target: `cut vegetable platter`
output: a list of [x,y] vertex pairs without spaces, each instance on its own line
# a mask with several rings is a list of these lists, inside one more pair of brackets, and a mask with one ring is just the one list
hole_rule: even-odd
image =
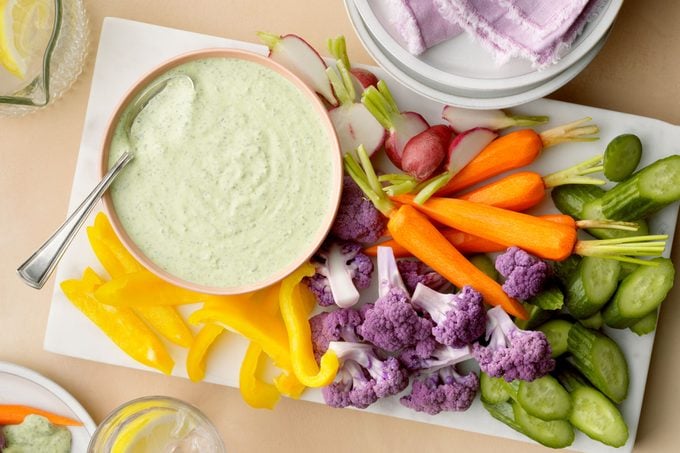
[[[98,181],[99,152],[108,120],[120,100],[132,84],[151,69],[169,58],[188,51],[211,47],[231,47],[266,54],[266,47],[114,18],[106,18],[103,26],[70,203],[71,211]],[[550,122],[540,130],[588,116],[600,127],[600,140],[596,142],[565,144],[547,150],[530,168],[542,174],[547,174],[570,166],[601,153],[612,138],[625,132],[639,135],[645,148],[641,167],[667,155],[680,153],[680,128],[657,120],[577,105],[548,100],[539,100],[513,109],[513,113],[532,115],[550,115]],[[145,369],[115,346],[104,334],[66,299],[59,286],[55,284],[44,345],[47,350],[69,356],[132,368]],[[570,449],[587,452],[631,451],[635,440],[654,339],[654,333],[639,337],[627,330],[606,330],[620,345],[628,361],[630,370],[630,387],[628,397],[620,406],[631,435],[625,446],[615,449],[594,441],[579,433]],[[415,412],[399,404],[398,397],[378,401],[366,411],[426,423],[530,442],[527,438],[492,418],[477,400],[468,411],[459,413],[443,413],[433,416]],[[247,345],[246,340],[229,333],[220,338],[208,357],[205,381],[234,387],[238,385],[239,368]],[[379,68],[370,68],[387,82],[400,108],[419,112],[432,124],[442,123],[441,116],[442,105],[412,92],[400,85]],[[56,282],[79,277],[88,265],[106,276],[90,248],[83,230],[64,257],[56,274]],[[676,226],[678,207],[677,202],[650,218],[650,232],[669,235],[668,246],[663,255],[668,257]],[[187,377],[184,368],[186,350],[168,345],[176,364],[172,375]],[[301,399],[324,404],[320,391],[307,390]],[[548,213],[556,210],[548,199],[535,211]],[[375,298],[376,293],[369,289],[363,293],[367,300]],[[185,315],[198,307],[190,305],[180,308]]]

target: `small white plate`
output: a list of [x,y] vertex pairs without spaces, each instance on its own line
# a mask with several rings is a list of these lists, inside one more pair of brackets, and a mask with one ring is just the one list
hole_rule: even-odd
[[432,100],[446,104],[473,109],[494,109],[511,107],[527,103],[550,94],[567,83],[582,71],[595,57],[604,45],[607,34],[588,52],[582,58],[554,77],[544,82],[524,90],[520,89],[512,91],[504,95],[479,94],[470,96],[444,91],[418,80],[408,73],[398,64],[387,56],[385,51],[368,29],[361,16],[353,0],[345,0],[345,4],[350,20],[367,51],[383,69],[407,87],[416,92]]
[[96,429],[96,425],[88,413],[74,397],[59,385],[38,373],[30,369],[14,364],[6,362],[0,362],[0,404],[16,404],[25,405],[45,410],[82,421],[83,427],[68,427],[72,435],[72,452],[85,452],[91,437]]
[[537,85],[556,76],[582,59],[600,42],[612,25],[624,0],[609,0],[602,5],[598,15],[586,25],[569,50],[558,63],[539,71],[535,70],[528,61],[516,58],[501,66],[496,64],[489,52],[465,33],[431,48],[419,56],[412,55],[405,49],[398,36],[394,36],[382,25],[388,21],[385,3],[368,0],[346,0],[346,4],[354,3],[366,27],[374,37],[374,41],[382,47],[387,58],[408,68],[412,77],[424,84],[436,87],[440,90],[471,97],[479,95],[484,91],[497,91],[494,96],[507,96],[511,91]]

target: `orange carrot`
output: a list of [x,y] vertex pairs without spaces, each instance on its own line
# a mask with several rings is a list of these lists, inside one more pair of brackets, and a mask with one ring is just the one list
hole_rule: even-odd
[[365,194],[383,214],[389,218],[387,228],[393,239],[442,276],[458,287],[471,286],[482,294],[486,303],[493,305],[500,305],[506,312],[522,319],[528,319],[526,311],[518,301],[509,297],[497,282],[485,274],[466,259],[439,231],[428,218],[409,205],[403,205],[397,208],[384,193],[365,150],[361,145],[356,151],[361,161],[361,167],[349,152],[345,156],[345,169]]
[[392,213],[388,222],[388,229],[395,241],[411,252],[412,254],[455,285],[461,287],[468,285],[480,292],[487,303],[494,305],[501,305],[506,312],[522,319],[527,319],[527,315],[521,303],[505,294],[500,285],[481,271],[466,259],[432,224],[425,216],[409,205],[404,205]]
[[591,141],[597,139],[588,136],[599,132],[598,126],[581,126],[592,118],[585,118],[547,131],[540,134],[531,129],[522,129],[497,138],[486,147],[459,172],[443,187],[436,194],[440,196],[451,194],[459,191],[509,170],[516,169],[531,164],[541,153],[543,149],[560,143],[571,141]]
[[604,184],[605,180],[586,176],[592,173],[602,171],[602,154],[566,169],[545,176],[529,171],[524,171],[511,174],[503,178],[461,195],[457,196],[457,198],[516,211],[522,211],[535,206],[543,200],[547,189],[566,184],[584,184],[599,185]]
[[[462,232],[458,230],[445,228],[439,230],[442,234],[457,250],[463,254],[483,253],[496,252],[504,250],[504,246],[470,234]],[[369,256],[377,256],[377,250],[378,246],[382,246],[391,247],[396,258],[410,257],[412,254],[393,239],[368,247],[364,248],[364,253]]]
[[42,416],[49,420],[52,424],[64,426],[83,426],[82,422],[63,416],[52,413],[47,411],[32,407],[23,405],[0,405],[0,425],[14,425],[22,423],[26,416],[33,414]]
[[577,240],[576,229],[569,226],[538,218],[530,215],[468,201],[450,198],[432,198],[420,206],[413,202],[413,197],[408,195],[402,195],[395,198],[401,203],[410,204],[430,217],[450,227],[479,236],[506,246],[517,246],[541,258],[562,261],[572,254]]

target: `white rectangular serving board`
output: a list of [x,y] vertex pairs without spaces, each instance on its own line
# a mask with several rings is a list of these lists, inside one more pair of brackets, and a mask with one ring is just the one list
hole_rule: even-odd
[[[103,26],[94,71],[93,79],[69,207],[71,212],[98,182],[99,155],[108,121],[121,98],[141,76],[171,57],[191,50],[213,47],[230,47],[266,54],[265,46],[166,28],[115,18],[105,18]],[[565,168],[602,152],[609,140],[622,133],[635,133],[640,137],[645,147],[642,166],[666,155],[680,153],[680,127],[653,119],[550,100],[539,100],[512,111],[535,115],[546,114],[551,116],[549,127],[587,116],[591,116],[601,129],[599,142],[560,145],[546,151],[531,168],[543,174]],[[138,369],[148,369],[127,356],[65,298],[59,287],[55,284],[44,343],[45,350],[69,356]],[[609,331],[621,346],[630,364],[630,392],[621,408],[630,431],[630,437],[625,447],[614,449],[594,441],[579,433],[570,449],[586,452],[631,452],[638,425],[654,338],[654,334],[639,337],[627,331]],[[380,401],[366,410],[375,413],[528,442],[532,441],[490,417],[478,401],[464,413],[443,413],[433,416],[415,412],[400,405],[397,397]],[[238,372],[247,342],[230,334],[227,339],[215,345],[208,359],[206,381],[234,387],[238,386]],[[85,267],[90,266],[99,272],[103,272],[90,248],[85,233],[81,231],[63,258],[56,272],[56,282],[79,277]],[[378,68],[372,68],[378,76],[387,81],[401,109],[420,112],[433,124],[440,123],[441,105],[407,90]],[[655,216],[651,223],[652,232],[669,234],[672,243],[678,211],[676,203]],[[184,368],[186,351],[178,347],[168,345],[176,364],[173,375],[187,378]],[[323,403],[319,390],[309,390],[301,399]],[[549,200],[538,211],[554,211]],[[196,306],[181,307],[184,313],[190,313]]]

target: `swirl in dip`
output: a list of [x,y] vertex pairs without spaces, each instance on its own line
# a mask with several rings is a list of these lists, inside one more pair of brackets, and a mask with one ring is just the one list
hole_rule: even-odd
[[132,149],[134,158],[111,186],[110,195],[116,215],[125,232],[143,254],[163,271],[184,281],[207,287],[222,288],[258,285],[276,273],[306,259],[301,254],[329,226],[324,224],[336,209],[338,193],[334,188],[334,161],[337,149],[317,105],[290,80],[265,65],[239,58],[211,57],[186,62],[172,68],[159,77],[165,78],[178,73],[188,74],[194,80],[194,87],[184,78],[173,79],[139,114],[132,127],[129,140],[123,128],[130,110],[125,110],[119,118],[109,149],[109,167],[127,150]]

